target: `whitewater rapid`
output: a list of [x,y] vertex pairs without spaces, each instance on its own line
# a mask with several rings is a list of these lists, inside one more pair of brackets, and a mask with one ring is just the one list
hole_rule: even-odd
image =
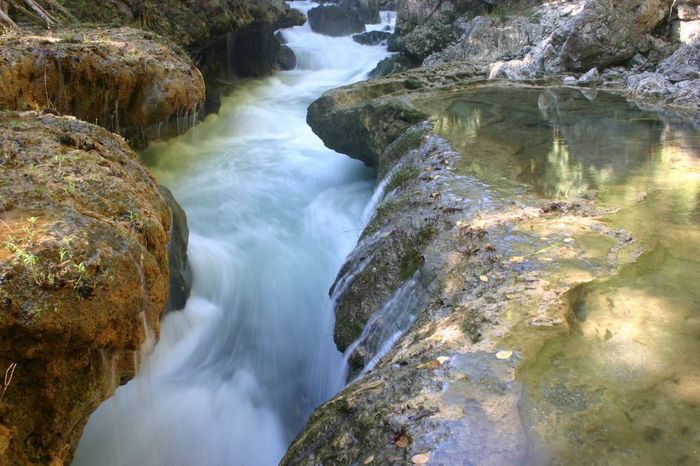
[[[144,155],[161,184],[168,186],[186,211],[191,234],[188,253],[194,277],[191,296],[183,310],[169,313],[162,321],[160,340],[135,379],[122,387],[92,415],[80,443],[74,464],[80,466],[276,465],[312,410],[343,387],[346,367],[333,342],[333,313],[328,291],[344,258],[352,250],[363,227],[363,211],[371,197],[374,174],[360,163],[325,148],[304,122],[308,105],[325,90],[365,78],[377,62],[388,55],[384,48],[357,45],[350,37],[332,38],[313,34],[307,24],[281,32],[299,59],[297,68],[263,80],[244,82],[225,100],[219,113],[208,117],[187,134],[166,143],[152,144]],[[309,2],[290,2],[304,12],[313,5]]]

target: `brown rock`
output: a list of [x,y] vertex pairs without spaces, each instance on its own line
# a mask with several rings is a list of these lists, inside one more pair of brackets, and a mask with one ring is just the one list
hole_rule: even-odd
[[0,113],[0,292],[0,373],[15,367],[0,403],[0,448],[4,464],[32,465],[69,464],[88,416],[118,385],[133,376],[135,359],[145,341],[158,337],[159,318],[166,304],[168,288],[167,242],[171,216],[155,182],[122,138],[101,128],[75,119],[32,113]]
[[[152,34],[129,28],[106,30],[84,30],[79,33],[64,32],[58,37],[44,33],[19,36],[6,36],[0,39],[0,88],[4,89],[0,97],[0,107],[16,110],[49,110],[63,114],[69,114],[118,132],[128,132],[165,122],[174,117],[183,117],[196,111],[204,101],[204,82],[200,73],[187,56],[177,53],[162,43]],[[74,40],[77,35],[82,37],[81,41]]]

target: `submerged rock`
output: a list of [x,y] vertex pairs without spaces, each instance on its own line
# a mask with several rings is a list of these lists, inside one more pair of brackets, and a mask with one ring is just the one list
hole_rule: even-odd
[[159,192],[157,184],[122,138],[96,126],[70,118],[36,113],[4,113],[0,114],[0,238],[0,369],[8,373],[0,406],[0,456],[5,464],[30,465],[69,464],[87,419],[100,402],[112,395],[116,387],[133,376],[140,349],[148,342],[153,343],[159,332],[159,320],[168,299],[168,268],[167,247],[172,218],[166,202]]

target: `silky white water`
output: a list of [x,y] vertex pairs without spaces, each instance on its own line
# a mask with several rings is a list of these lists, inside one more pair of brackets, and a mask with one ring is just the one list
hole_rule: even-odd
[[[285,37],[298,56],[298,68],[267,79],[247,82],[226,99],[218,115],[211,115],[188,134],[166,143],[152,145],[145,154],[160,182],[170,188],[187,213],[190,232],[189,258],[194,274],[193,289],[185,309],[169,313],[162,321],[160,341],[134,380],[122,387],[93,414],[81,440],[74,464],[87,466],[116,465],[123,466],[276,465],[314,407],[326,400],[343,386],[344,360],[333,344],[333,313],[328,291],[345,256],[352,250],[363,226],[362,213],[371,195],[373,174],[360,163],[325,148],[305,123],[306,109],[324,90],[364,78],[367,72],[388,53],[382,48],[356,45],[350,38],[332,38],[316,35],[306,25],[283,31]],[[308,10],[310,2],[291,2],[297,9]]]

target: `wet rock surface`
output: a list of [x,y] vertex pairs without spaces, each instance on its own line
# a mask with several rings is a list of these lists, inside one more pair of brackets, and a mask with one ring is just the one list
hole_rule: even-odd
[[43,113],[4,113],[0,116],[0,204],[2,247],[0,251],[0,349],[2,371],[9,370],[0,407],[1,455],[8,464],[69,464],[83,428],[93,410],[121,384],[133,376],[141,345],[158,337],[159,319],[168,299],[168,266],[167,249],[172,216],[155,182],[122,138],[89,123]]
[[[422,454],[438,464],[515,464],[527,461],[528,434],[518,412],[522,388],[515,379],[526,346],[515,342],[524,335],[568,333],[572,316],[567,294],[579,284],[616,273],[622,265],[638,256],[640,248],[626,232],[609,227],[603,219],[611,212],[596,205],[586,190],[575,193],[565,202],[544,202],[520,185],[501,181],[518,169],[501,162],[528,148],[499,141],[499,126],[508,113],[498,104],[485,98],[485,106],[477,127],[454,127],[455,135],[489,133],[492,124],[494,136],[482,145],[468,138],[459,152],[435,132],[456,122],[438,111],[433,125],[414,125],[390,143],[379,143],[377,164],[383,198],[332,290],[336,306],[336,343],[347,350],[353,381],[335,398],[319,408],[289,450],[282,464],[346,464],[350,463],[407,464]],[[543,91],[537,105],[550,122],[567,128],[568,96]],[[414,91],[393,89],[395,99],[402,93],[424,112],[430,110],[430,102],[459,95],[452,86],[430,90],[426,87]],[[588,395],[555,387],[551,392],[553,403],[561,402],[585,409]],[[539,136],[524,124],[512,138],[537,144]],[[345,87],[344,103],[350,106],[352,91]],[[489,92],[489,87],[474,87],[473,92]],[[363,106],[368,94],[354,104]],[[495,96],[505,88],[492,88]],[[568,186],[561,179],[554,186]],[[546,184],[535,189],[551,190]]]

